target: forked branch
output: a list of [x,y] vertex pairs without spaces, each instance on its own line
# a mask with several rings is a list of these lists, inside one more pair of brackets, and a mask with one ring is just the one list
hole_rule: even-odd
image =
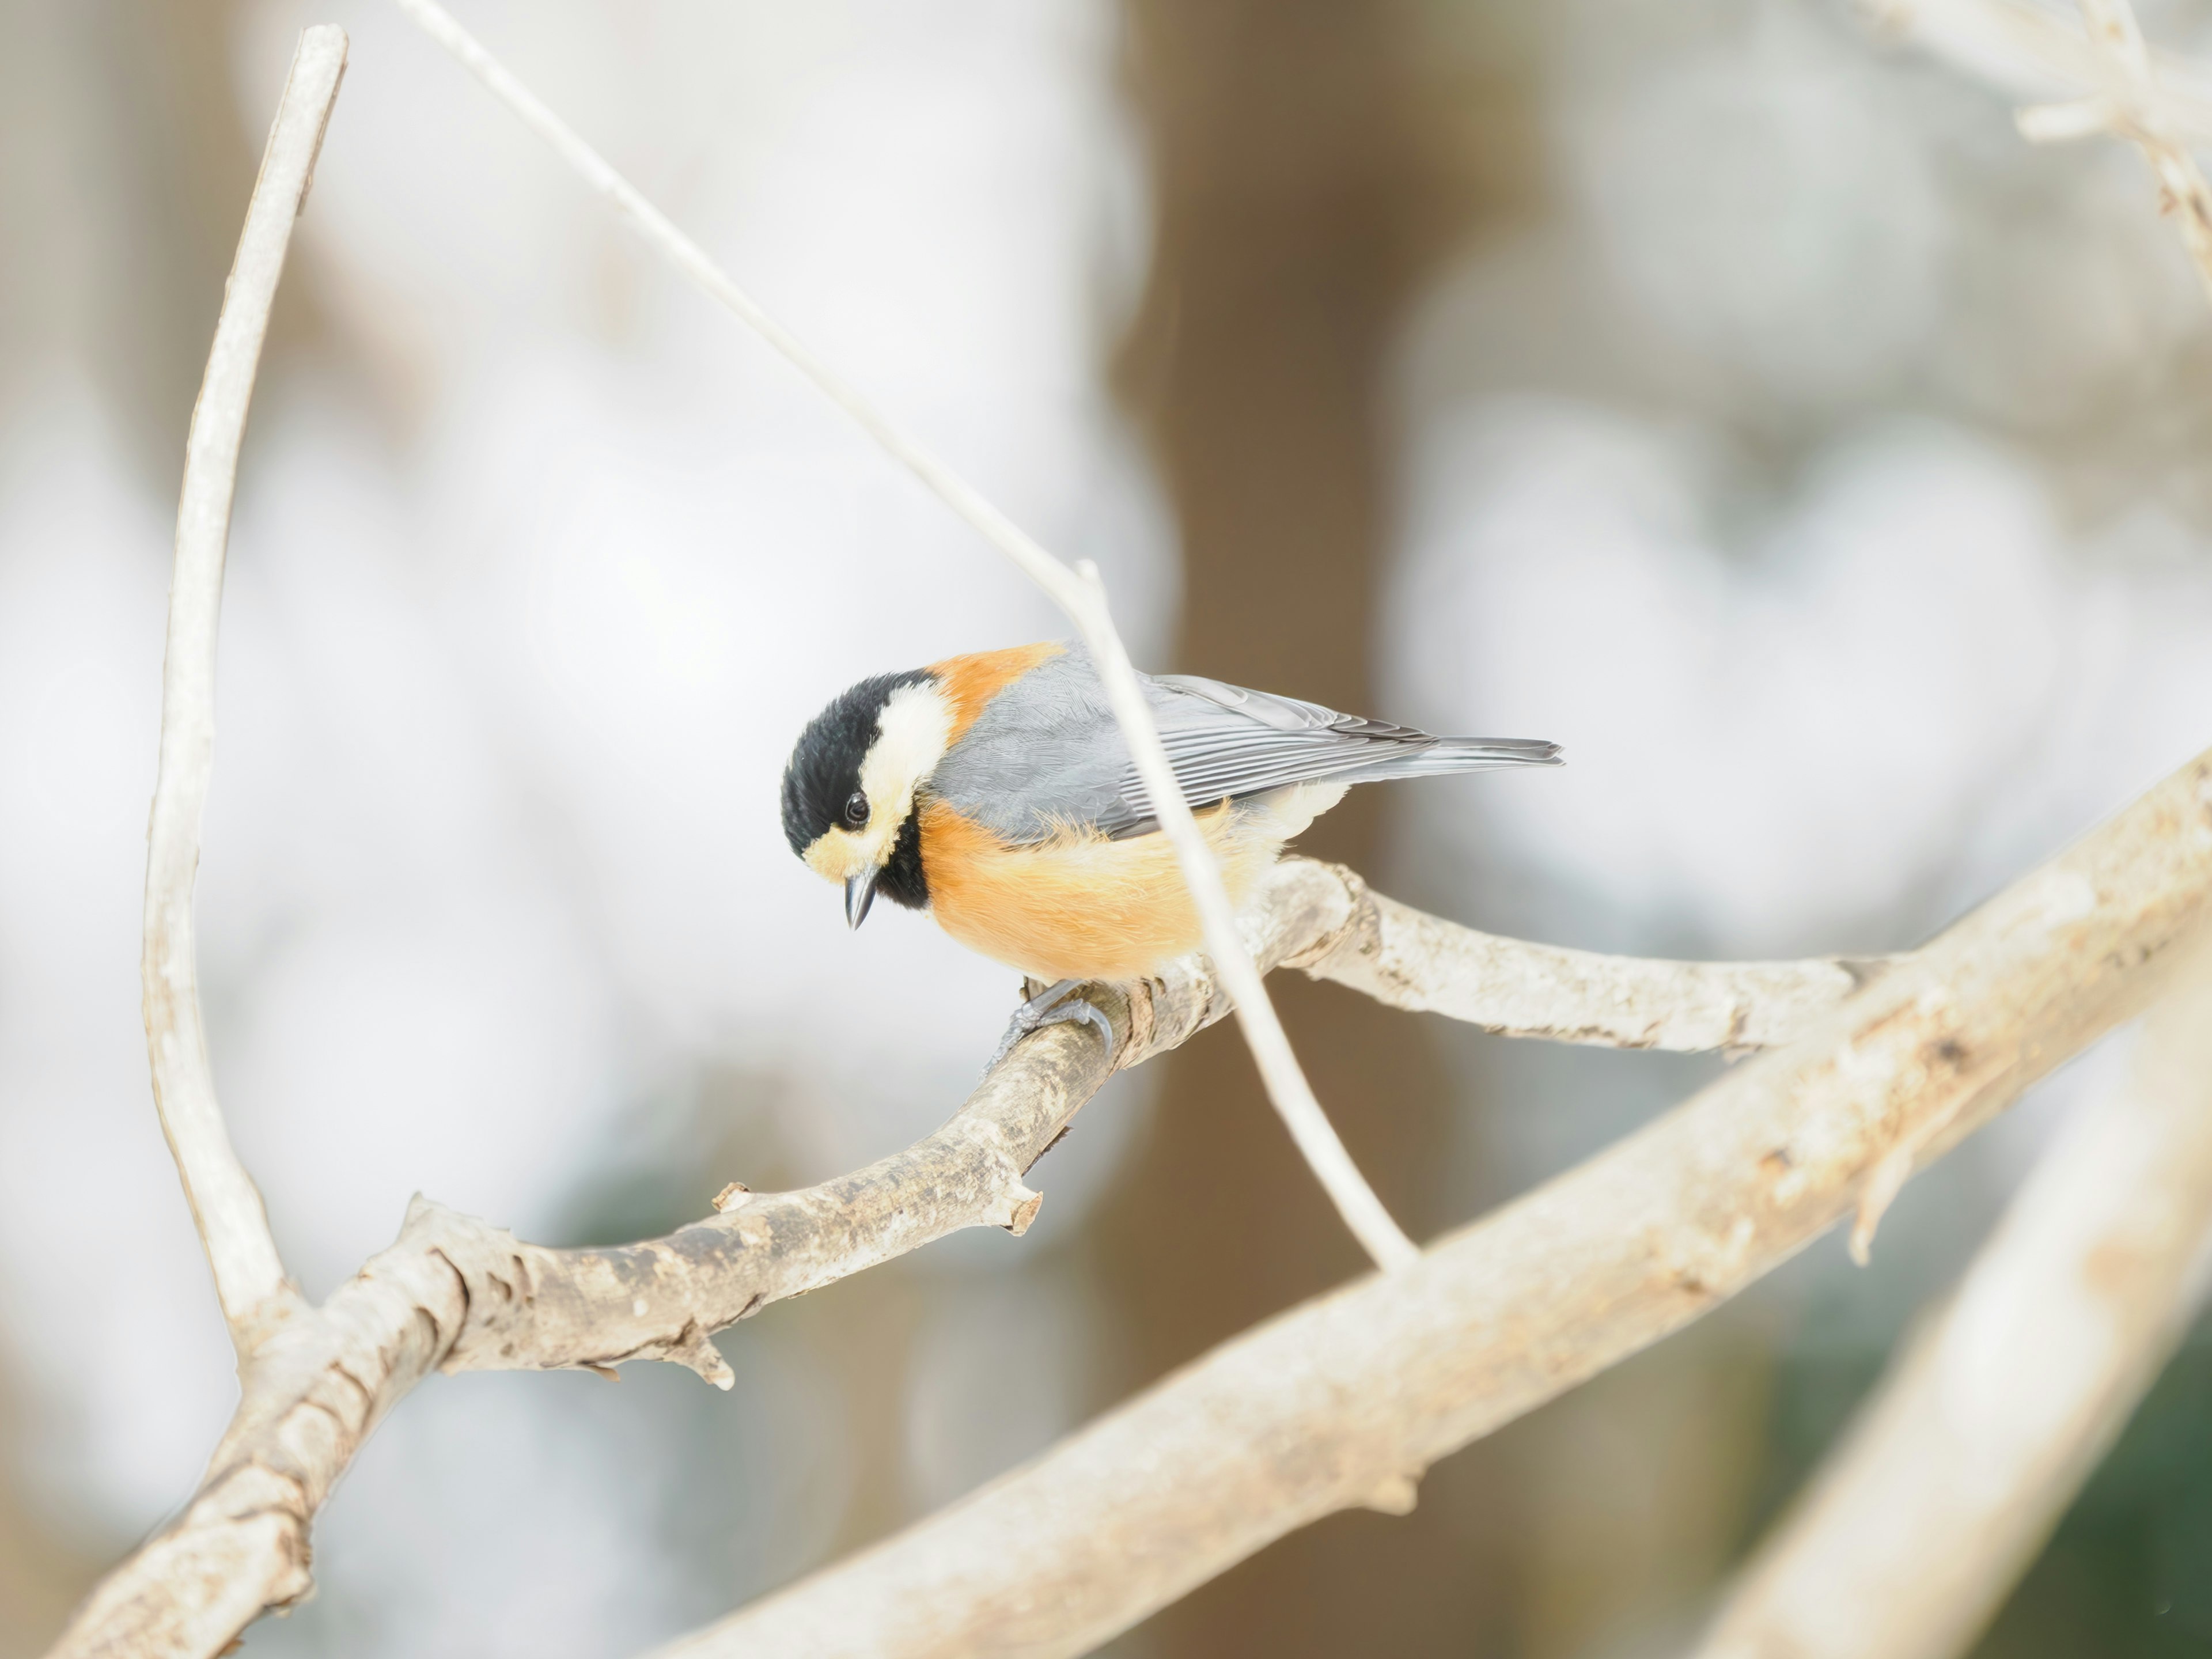
[[1923,1166],[2008,1104],[2024,1087],[2154,997],[2174,951],[2212,912],[2212,752],[2182,769],[2053,863],[2022,879],[1781,1048],[1740,1067],[1656,1123],[1500,1212],[1434,1243],[1417,1266],[1321,1297],[1233,1340],[1018,1469],[914,1528],[667,1650],[665,1659],[932,1659],[1015,1651],[1036,1659],[1084,1653],[1296,1528],[1350,1506],[1403,1510],[1426,1466],[1711,1310],[1848,1215],[1894,1160]]
[[[201,1487],[179,1520],[109,1577],[83,1609],[57,1655],[112,1652],[194,1656],[215,1651],[255,1613],[303,1595],[313,1514],[379,1419],[432,1370],[605,1368],[633,1359],[670,1359],[724,1387],[731,1376],[708,1335],[775,1301],[827,1284],[970,1225],[1024,1230],[1042,1201],[1024,1176],[1109,1074],[1103,1043],[1088,1028],[1056,1024],[1023,1039],[944,1127],[902,1152],[838,1179],[793,1193],[732,1194],[721,1214],[661,1239],[610,1249],[562,1251],[528,1243],[475,1219],[418,1200],[398,1240],[319,1309],[298,1307],[247,1357],[242,1403]],[[1522,980],[1551,970],[1562,952],[1464,930],[1392,902],[1340,867],[1292,860],[1277,867],[1240,921],[1246,948],[1263,967],[1294,961],[1318,976],[1388,983],[1401,1006],[1431,1000],[1503,1029],[1533,1015]],[[1560,1033],[1651,1047],[1771,1040],[1839,1000],[1854,981],[1833,963],[1779,963],[1720,969],[1741,979],[1708,998],[1665,989],[1676,967],[1693,983],[1705,967],[1565,954],[1577,965],[1550,1008]],[[1229,1012],[1229,1000],[1202,957],[1134,988],[1085,987],[1115,1030],[1115,1066],[1129,1066],[1173,1048]]]

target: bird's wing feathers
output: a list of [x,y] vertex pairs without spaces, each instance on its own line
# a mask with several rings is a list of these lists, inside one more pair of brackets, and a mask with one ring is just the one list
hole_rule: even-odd
[[[1190,676],[1141,677],[1182,796],[1194,810],[1313,781],[1352,782],[1556,761],[1557,749],[1549,744],[1439,738],[1413,729],[1347,715],[1313,703]],[[1087,654],[1076,648],[1035,670],[994,698],[939,768],[932,787],[952,805],[1018,842],[1041,841],[1070,826],[1088,826],[1115,838],[1143,833],[1156,826],[1156,817]]]

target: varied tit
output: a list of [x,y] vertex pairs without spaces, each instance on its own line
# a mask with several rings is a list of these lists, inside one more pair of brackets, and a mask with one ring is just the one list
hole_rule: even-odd
[[[1008,1037],[1059,1018],[1104,1018],[1079,1002],[1066,1015],[1050,1012],[1078,982],[1140,980],[1202,943],[1202,927],[1090,658],[1083,649],[1044,643],[965,656],[860,682],[834,700],[802,732],[782,781],[782,822],[793,850],[817,873],[843,886],[848,923],[857,929],[878,895],[930,914],[953,939],[1052,988],[1024,1006]],[[1182,792],[1215,853],[1231,901],[1241,905],[1285,845],[1358,783],[1561,762],[1551,742],[1442,738],[1196,677],[1139,675]]]

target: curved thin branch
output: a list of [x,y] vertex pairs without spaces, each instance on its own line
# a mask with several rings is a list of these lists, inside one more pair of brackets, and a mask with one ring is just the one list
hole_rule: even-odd
[[2084,1110],[2050,1146],[1942,1314],[1917,1338],[1802,1501],[1746,1571],[1699,1652],[1702,1659],[1950,1659],[1973,1643],[2152,1382],[2189,1323],[2212,1218],[2212,965],[2200,951],[2193,974],[2152,1016],[2128,1085]]
[[901,1659],[1016,1652],[1037,1659],[1085,1652],[1287,1533],[1335,1510],[1364,1505],[1402,1513],[1425,1467],[1702,1315],[1790,1256],[1842,1218],[1896,1160],[1922,1166],[2004,1107],[2022,1088],[2155,996],[2174,950],[2212,908],[2212,757],[2206,753],[2050,865],[2024,878],[1829,1014],[1798,1041],[1739,1068],[1656,1123],[1516,1203],[1434,1243],[1415,1267],[1320,1297],[1228,1343],[1031,1462],[899,1535],[677,1644],[669,1659],[774,1655]]
[[1098,572],[1088,560],[1072,569],[1057,560],[939,457],[891,421],[761,307],[698,246],[477,41],[434,0],[395,0],[396,3],[632,223],[650,246],[759,336],[1052,599],[1076,626],[1097,665],[1136,768],[1203,923],[1206,946],[1226,984],[1272,1103],[1348,1228],[1381,1267],[1403,1267],[1419,1254],[1359,1173],[1310,1088],[1262,983],[1262,975],[1239,943],[1236,915],[1215,859],[1181,792],[1146,698],[1112,619]]
[[150,821],[142,969],[144,1018],[157,1109],[210,1261],[220,1302],[234,1340],[243,1346],[256,1322],[290,1293],[259,1194],[233,1150],[213,1085],[198,1000],[192,902],[203,811],[211,775],[216,648],[229,518],[242,438],[273,299],[345,65],[348,43],[342,29],[323,25],[305,31],[295,52],[249,206],[187,440],[167,629],[158,773]]

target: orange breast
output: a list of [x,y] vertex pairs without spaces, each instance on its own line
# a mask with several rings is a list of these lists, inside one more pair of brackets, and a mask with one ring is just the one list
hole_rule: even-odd
[[[921,808],[921,857],[933,915],[945,932],[973,950],[1046,981],[1068,978],[1127,981],[1146,977],[1171,958],[1200,947],[1203,933],[1166,836],[1158,832],[1119,841],[1076,834],[1035,846],[1012,846],[939,801]],[[1224,805],[1199,817],[1219,860],[1232,902],[1240,903],[1277,855],[1280,845]]]

